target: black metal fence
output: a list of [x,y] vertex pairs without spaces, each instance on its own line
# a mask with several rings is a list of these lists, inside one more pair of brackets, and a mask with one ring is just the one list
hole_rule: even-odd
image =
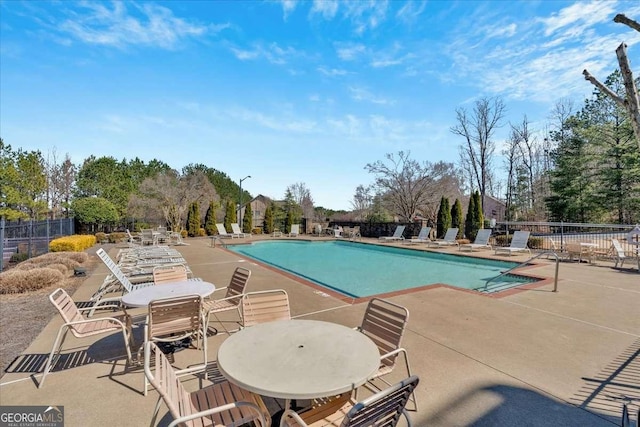
[[0,218],[0,253],[4,254],[0,262],[0,272],[4,267],[6,262],[10,259],[13,254],[18,253],[24,254],[28,258],[48,252],[49,242],[54,239],[63,236],[71,235],[75,234],[74,223],[74,218],[64,218],[52,220],[36,221],[31,220],[27,221],[5,221],[4,218]]

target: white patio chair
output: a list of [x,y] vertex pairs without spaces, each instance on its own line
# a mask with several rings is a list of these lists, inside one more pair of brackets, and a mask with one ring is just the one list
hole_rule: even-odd
[[531,252],[527,245],[528,245],[528,240],[530,233],[529,231],[514,231],[511,242],[509,247],[495,247],[495,255],[501,252],[505,252],[510,255],[515,252],[527,252],[530,254]]

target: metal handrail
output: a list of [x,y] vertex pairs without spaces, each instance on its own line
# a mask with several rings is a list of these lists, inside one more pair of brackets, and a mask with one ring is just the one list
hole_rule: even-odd
[[215,236],[209,236],[211,239],[211,247],[215,248],[216,246],[215,242],[218,241],[219,241],[222,247],[225,248],[227,247],[222,238],[221,238],[217,235],[213,235]]
[[560,259],[556,252],[552,251],[544,251],[517,265],[503,272],[497,276],[493,277],[489,279],[485,282],[484,291],[486,291],[488,287],[489,283],[499,278],[508,274],[512,271],[521,267],[538,258],[543,255],[548,254],[546,255],[552,254],[555,258],[555,270],[554,285],[553,292],[557,292],[557,288],[559,267],[559,263]]

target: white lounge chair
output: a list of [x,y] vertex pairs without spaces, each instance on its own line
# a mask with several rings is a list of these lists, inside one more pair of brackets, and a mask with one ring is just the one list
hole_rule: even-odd
[[615,258],[615,264],[614,268],[617,268],[619,263],[621,268],[622,267],[627,257],[626,258],[625,252],[621,244],[618,239],[612,239],[612,244],[613,254]]
[[224,238],[240,238],[240,236],[239,235],[235,233],[231,233],[227,232],[225,226],[221,223],[217,223],[216,226],[219,236],[219,237]]
[[475,239],[473,243],[459,245],[459,250],[468,249],[472,251],[477,248],[478,249],[491,249],[491,245],[488,243],[491,233],[492,229],[479,229]]
[[429,236],[431,231],[431,227],[423,226],[420,231],[417,237],[416,238],[412,238],[405,241],[406,244],[411,244],[426,243],[430,241],[430,240]]
[[428,247],[436,247],[447,246],[458,245],[456,239],[458,232],[459,228],[449,228],[445,234],[444,238],[437,240],[433,241],[429,241],[427,244]]
[[406,227],[405,225],[400,225],[398,226],[397,226],[392,236],[381,236],[380,235],[379,240],[387,242],[389,241],[404,240],[403,234]]
[[291,230],[288,235],[290,237],[298,237],[299,233],[300,224],[292,224],[291,226]]
[[506,252],[510,255],[514,252],[526,252],[531,253],[529,248],[527,246],[530,233],[529,231],[515,231],[513,234],[510,246],[508,247],[495,247],[495,254],[502,252]]
[[251,237],[251,233],[246,233],[242,232],[238,223],[233,223],[231,224],[232,230],[232,234],[238,235],[240,238]]

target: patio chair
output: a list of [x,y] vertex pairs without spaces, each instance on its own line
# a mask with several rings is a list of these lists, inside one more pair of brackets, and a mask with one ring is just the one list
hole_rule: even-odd
[[129,229],[126,229],[127,239],[127,243],[132,247],[140,246],[142,243],[140,236],[134,236],[131,234]]
[[[367,384],[371,389],[380,390],[373,380],[378,379],[388,385],[391,384],[381,377],[389,374],[394,370],[399,355],[402,355],[407,375],[412,376],[407,351],[401,345],[402,338],[409,318],[409,312],[405,307],[380,298],[373,298],[368,304],[361,325],[355,328],[371,339],[378,347],[380,354],[380,366],[378,370]],[[414,396],[413,402],[417,411],[417,402]]]
[[91,309],[91,306],[84,309],[79,309],[73,300],[64,289],[58,288],[49,295],[49,299],[54,306],[58,311],[64,320],[64,324],[60,327],[39,383],[38,388],[42,387],[46,376],[55,365],[55,360],[60,354],[65,339],[69,329],[76,338],[84,338],[97,335],[121,331],[123,336],[127,357],[127,361],[130,365],[132,361],[130,346],[131,340],[131,335],[130,324],[125,315],[109,317],[104,317],[88,319],[83,316],[81,311]]
[[149,245],[157,245],[158,241],[157,240],[157,234],[151,229],[141,229],[141,240],[142,246]]
[[[144,353],[144,371],[145,377],[158,392],[159,396],[152,418],[151,425],[156,425],[156,419],[163,400],[174,420],[168,426],[187,425],[240,426],[254,421],[260,427],[269,427],[271,419],[269,412],[260,396],[243,389],[227,381],[218,382],[192,392],[187,392],[178,377],[179,373],[174,370],[166,356],[162,353],[154,342],[145,342]],[[154,372],[151,371],[152,359],[154,363]]]
[[350,231],[347,236],[344,236],[352,240],[358,239],[362,239],[361,238],[360,226],[354,226]]
[[403,234],[406,227],[405,225],[400,225],[398,226],[397,226],[392,236],[380,236],[378,240],[386,242],[393,241],[402,240],[404,239]]
[[157,266],[153,268],[153,280],[156,285],[174,282],[187,281],[188,279],[187,268],[183,265],[173,265],[169,266]]
[[218,233],[219,237],[224,238],[237,238],[241,237],[239,235],[235,233],[231,233],[227,232],[225,226],[221,223],[217,223],[216,226]]
[[566,249],[567,257],[569,261],[573,261],[574,257],[577,258],[580,264],[584,258],[587,262],[591,263],[592,259],[592,248],[587,246],[583,246],[580,242],[572,242],[566,244]]
[[245,293],[242,297],[242,321],[243,327],[248,327],[262,323],[279,320],[291,320],[290,308],[288,294],[282,289],[270,290]]
[[425,243],[430,242],[430,235],[432,227],[424,226],[420,229],[420,231],[417,237],[409,239],[404,242],[407,244],[412,244]]
[[235,310],[238,314],[241,322],[242,320],[242,314],[240,308],[241,301],[246,287],[251,275],[251,270],[238,266],[235,270],[227,287],[217,289],[216,291],[222,290],[226,290],[225,296],[220,299],[211,299],[203,301],[203,309],[206,314],[206,331],[208,328],[211,314],[215,317],[228,335],[229,333],[223,323],[217,318],[217,314]]
[[627,257],[626,258],[625,252],[621,244],[618,239],[613,238],[612,240],[611,238],[612,244],[612,246],[613,254],[615,258],[615,264],[614,268],[617,268],[619,263],[621,269],[623,265]]
[[251,233],[246,233],[242,232],[238,223],[232,223],[231,225],[233,234],[235,234],[239,236],[237,237],[243,238],[247,237],[251,237]]
[[475,239],[473,243],[459,245],[459,249],[461,252],[463,248],[472,251],[477,248],[478,249],[491,249],[491,245],[488,243],[491,235],[492,229],[479,229]]
[[529,248],[527,246],[530,233],[529,231],[514,231],[511,242],[509,247],[495,247],[495,254],[502,252],[506,252],[510,255],[515,252],[526,252],[531,253]]
[[[148,307],[148,315],[145,327],[145,343],[152,342],[174,343],[189,338],[199,340],[199,336],[204,336],[204,320],[202,310],[202,297],[198,295],[189,295],[177,298],[168,298],[151,301]],[[207,359],[207,340],[203,339],[203,345],[195,347],[201,347],[203,352],[203,363],[178,371],[182,373],[188,373],[202,371],[206,371]],[[144,381],[144,395],[147,395],[148,383],[146,375]]]
[[325,399],[322,401],[314,402],[309,409],[298,413],[291,409],[287,409],[283,414],[280,423],[280,427],[314,427],[337,426],[345,427],[366,426],[378,426],[393,427],[397,425],[401,416],[405,417],[406,423],[409,427],[413,425],[405,408],[408,400],[413,393],[419,381],[419,377],[411,376],[359,402],[354,399],[350,399],[348,393],[334,398]]
[[446,232],[444,237],[445,238],[427,242],[427,247],[434,247],[449,246],[458,245],[456,239],[459,229],[457,228],[449,228]]
[[300,224],[292,224],[291,227],[291,229],[288,235],[290,237],[298,237],[298,236],[300,233],[299,228],[300,230]]

